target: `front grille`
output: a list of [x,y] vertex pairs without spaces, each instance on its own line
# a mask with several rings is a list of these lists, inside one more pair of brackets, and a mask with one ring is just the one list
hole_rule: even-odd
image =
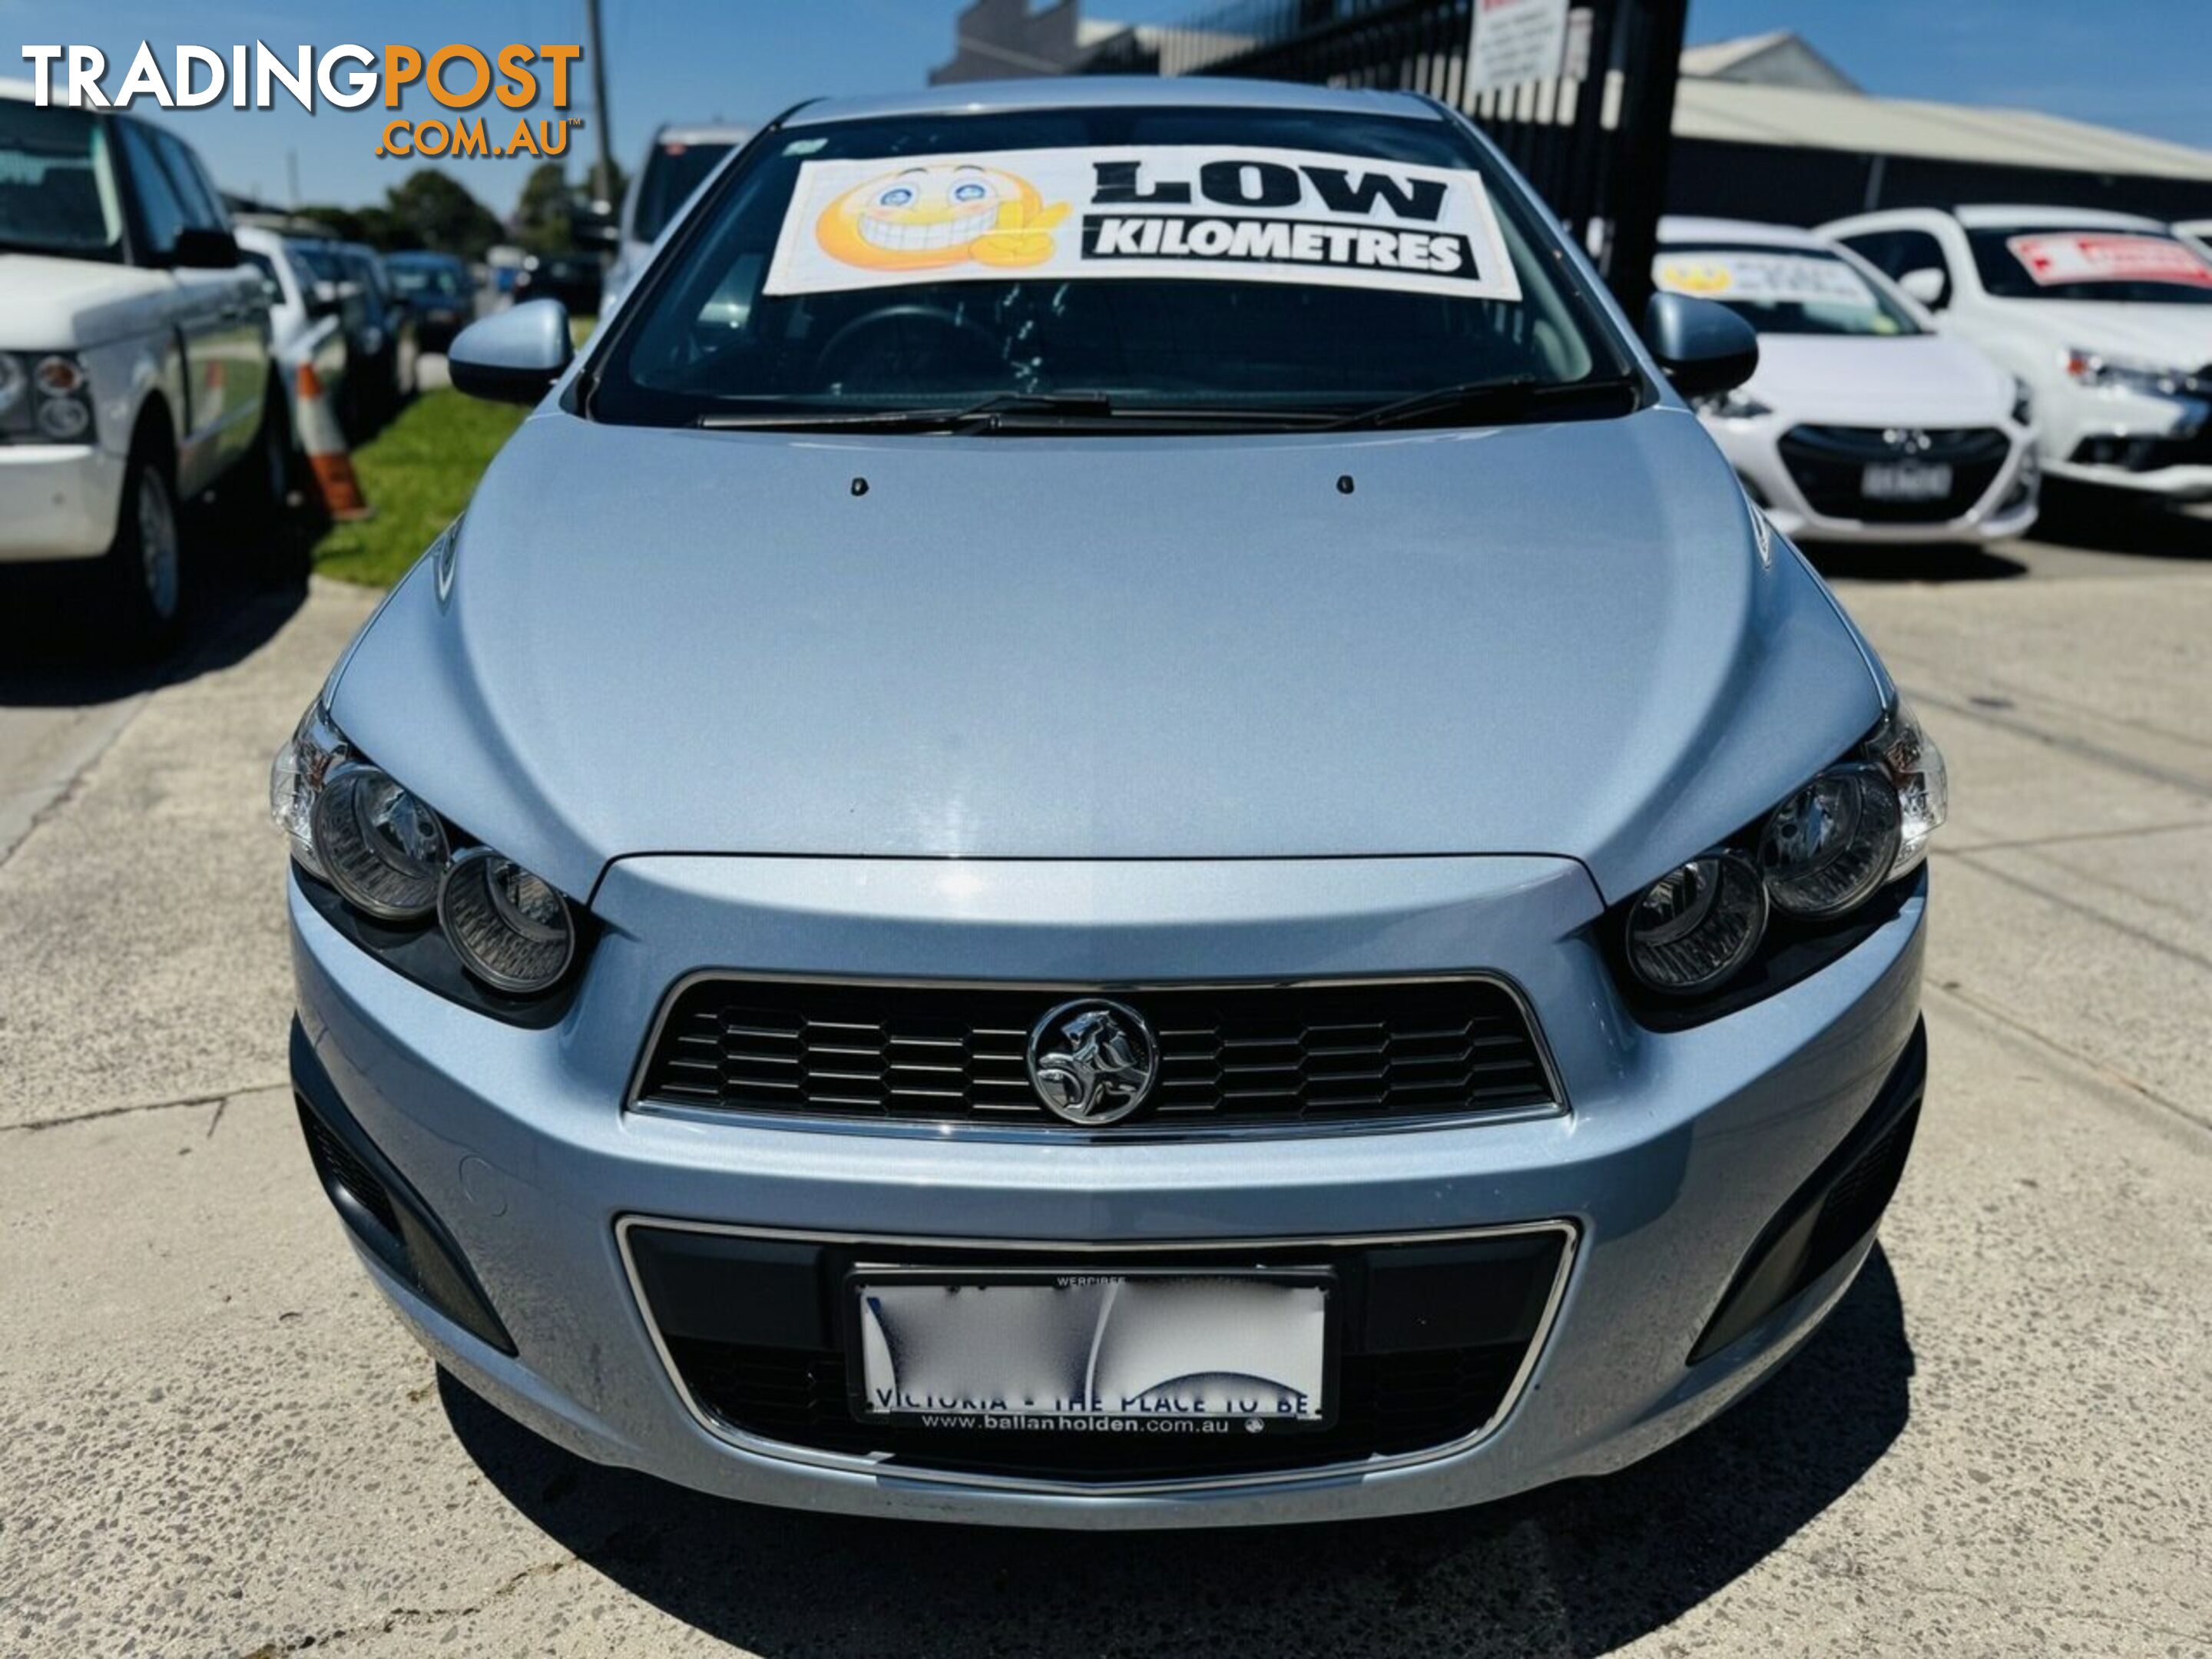
[[[1922,433],[1927,445],[1906,447],[1892,439],[1889,429],[1798,425],[1784,434],[1777,445],[1794,482],[1814,510],[1823,516],[1872,523],[1944,523],[1966,514],[1990,490],[2010,453],[2011,442],[2003,432],[1991,428],[1935,429]],[[1902,501],[1869,499],[1863,493],[1864,469],[1870,464],[1891,464],[1905,461],[1949,465],[1954,474],[1949,494],[1932,500]]]
[[2083,438],[2069,459],[2075,464],[2117,467],[2134,473],[2184,465],[2212,465],[2212,421],[2189,434],[2179,437],[2154,437],[2108,435]]
[[[624,1229],[623,1243],[646,1314],[691,1403],[717,1431],[831,1454],[889,1460],[886,1472],[905,1469],[1073,1481],[1200,1480],[1224,1474],[1296,1470],[1419,1453],[1473,1439],[1501,1419],[1532,1352],[1544,1341],[1571,1256],[1571,1232],[1562,1224],[1493,1234],[1374,1243],[1196,1245],[1074,1254],[1037,1244],[943,1246],[893,1241],[841,1242],[698,1231],[641,1221]],[[1332,1275],[1334,1418],[1326,1428],[1290,1432],[1033,1431],[998,1426],[949,1427],[860,1418],[848,1403],[849,1280],[872,1263],[1000,1271],[1011,1267],[1109,1273],[1120,1267],[1323,1269]]]
[[[1158,1041],[1159,1080],[1132,1124],[1334,1124],[1463,1115],[1540,1105],[1553,1099],[1536,1040],[1516,999],[1486,979],[1281,987],[1183,987],[1114,993],[1149,1022]],[[644,1070],[641,1094],[650,1100],[735,1111],[838,1118],[1048,1127],[1061,1121],[1045,1109],[1029,1079],[1026,1054],[1030,1032],[1051,1008],[1082,993],[1073,989],[848,984],[713,979],[685,987],[670,1008]]]

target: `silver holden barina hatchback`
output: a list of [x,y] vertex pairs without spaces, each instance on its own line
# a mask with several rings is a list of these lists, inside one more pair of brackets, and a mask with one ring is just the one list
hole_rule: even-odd
[[1794,549],[1762,522],[1684,400],[1742,380],[1756,346],[1729,313],[1667,294],[1633,331],[1539,204],[1466,120],[1421,97],[1222,82],[1095,79],[802,106],[723,164],[581,358],[550,301],[475,324],[451,353],[459,386],[535,406],[475,495],[348,652],[276,763],[299,993],[292,1072],[313,1164],[370,1274],[442,1367],[526,1425],[586,1456],[732,1497],[823,1510],[1075,1528],[1298,1522],[1462,1505],[1637,1460],[1723,1409],[1796,1349],[1851,1284],[1905,1163],[1923,1089],[1918,1004],[1929,839],[1945,813],[1943,766],[1873,653]]

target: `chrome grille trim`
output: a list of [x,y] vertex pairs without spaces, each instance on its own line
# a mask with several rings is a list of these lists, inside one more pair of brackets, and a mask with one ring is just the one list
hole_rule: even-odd
[[[836,1134],[1050,1143],[1322,1138],[1362,1134],[1417,1133],[1564,1116],[1571,1109],[1545,1032],[1526,994],[1509,976],[1485,969],[1307,977],[1077,981],[832,975],[709,968],[684,975],[665,994],[641,1045],[624,1095],[625,1110],[701,1123]],[[1516,1012],[1543,1086],[1544,1099],[1465,1109],[1310,1121],[1291,1118],[1210,1121],[1205,1110],[1177,1111],[1164,1104],[1132,1121],[1093,1129],[1053,1121],[1037,1108],[1022,1053],[1027,1030],[978,1026],[975,1034],[1002,1037],[1009,1047],[989,1060],[1011,1068],[1008,1075],[988,1080],[1006,1095],[1006,1103],[985,1107],[968,1099],[965,1118],[837,1115],[833,1112],[735,1107],[648,1093],[647,1085],[671,1019],[687,992],[704,983],[823,986],[857,991],[913,989],[1034,994],[1048,997],[1141,996],[1148,993],[1291,991],[1471,984],[1503,992]],[[901,1047],[927,1041],[901,1036]],[[1162,1038],[1182,1028],[1164,1026]]]

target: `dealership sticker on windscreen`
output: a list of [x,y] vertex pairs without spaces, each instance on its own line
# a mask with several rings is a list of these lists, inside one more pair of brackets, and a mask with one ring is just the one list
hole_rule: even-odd
[[1663,290],[1711,299],[1756,304],[1827,304],[1868,310],[1875,309],[1875,297],[1859,273],[1842,260],[1822,256],[1725,251],[1704,251],[1660,256],[1654,264],[1654,285]]
[[1377,288],[1517,301],[1521,288],[1482,179],[1470,172],[1314,151],[1231,146],[1152,146],[1106,149],[1043,149],[868,160],[802,161],[763,290],[775,296],[970,280],[1124,278],[1210,279]]
[[2006,245],[2036,283],[2047,286],[2081,283],[2140,281],[2212,288],[2212,265],[2182,243],[2158,236],[2118,233],[2045,233],[2013,236]]

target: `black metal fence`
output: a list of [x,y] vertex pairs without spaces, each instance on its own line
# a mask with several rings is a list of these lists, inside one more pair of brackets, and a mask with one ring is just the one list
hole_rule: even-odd
[[1581,0],[1570,12],[1564,74],[1479,92],[1470,85],[1469,60],[1479,0],[1237,0],[1178,25],[1129,31],[1104,43],[1085,64],[1086,73],[1201,74],[1283,79],[1347,88],[1407,89],[1426,94],[1463,111],[1489,134],[1595,258],[1618,296],[1633,310],[1648,296],[1656,223],[1664,201],[1674,93],[1687,0]]

